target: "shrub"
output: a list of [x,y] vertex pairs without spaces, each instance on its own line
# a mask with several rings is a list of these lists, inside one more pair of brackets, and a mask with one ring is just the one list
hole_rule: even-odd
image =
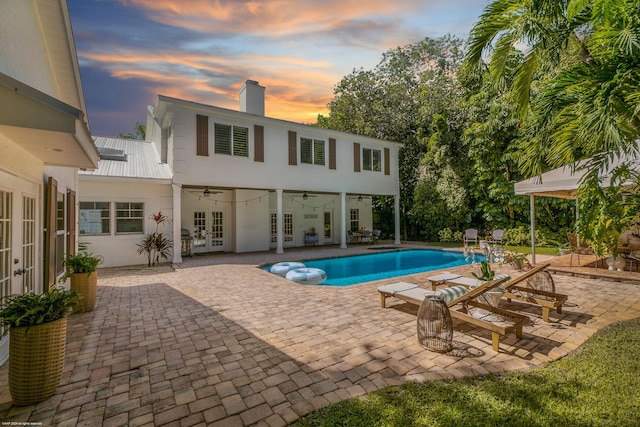
[[448,228],[443,228],[445,229],[441,229],[438,233],[439,241],[442,242],[453,242],[453,235],[452,231]]
[[528,227],[520,226],[510,229],[506,229],[503,236],[503,240],[505,244],[513,246],[528,246],[530,242],[530,232]]

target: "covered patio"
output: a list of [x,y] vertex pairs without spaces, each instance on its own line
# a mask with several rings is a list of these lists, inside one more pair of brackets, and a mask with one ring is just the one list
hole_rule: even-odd
[[[390,299],[386,309],[381,308],[377,286],[401,280],[429,287],[426,273],[341,288],[298,285],[255,267],[263,263],[285,260],[273,251],[247,254],[224,254],[194,257],[176,266],[117,268],[100,269],[97,305],[93,312],[70,316],[65,371],[56,395],[35,406],[13,407],[7,385],[7,366],[0,368],[0,418],[6,422],[41,422],[45,425],[142,425],[283,426],[316,409],[381,388],[413,380],[420,381],[517,370],[526,371],[571,353],[595,332],[612,323],[640,316],[640,287],[634,282],[553,274],[558,291],[570,295],[562,314],[552,313],[550,323],[544,323],[535,307],[518,306],[530,320],[520,341],[512,335],[503,340],[498,354],[491,349],[491,337],[486,331],[457,326],[454,336],[457,354],[441,354],[428,351],[416,343],[416,307]],[[336,246],[291,249],[286,261],[346,254],[345,250]],[[346,249],[349,255],[371,252],[366,245]],[[517,275],[510,267],[501,266],[497,271]],[[458,268],[466,275],[473,267]]]
[[[535,242],[534,235],[536,226],[535,221],[535,197],[548,197],[575,200],[576,206],[575,211],[577,219],[579,215],[578,190],[588,171],[583,168],[587,161],[581,161],[574,164],[550,170],[537,177],[532,178],[515,183],[514,188],[515,195],[528,195],[530,199],[530,220],[532,253],[535,253]],[[607,171],[601,174],[601,187],[610,185],[613,170],[623,165],[627,165],[633,171],[640,172],[640,164],[638,160],[623,157],[614,159],[609,165]],[[598,270],[595,257],[588,257],[582,255],[580,256],[589,260],[580,264],[583,267],[594,267]],[[631,186],[635,185],[635,181],[628,181],[625,185]],[[536,263],[535,255],[533,255],[533,263]],[[601,274],[604,270],[596,273]],[[603,277],[607,277],[606,273]]]

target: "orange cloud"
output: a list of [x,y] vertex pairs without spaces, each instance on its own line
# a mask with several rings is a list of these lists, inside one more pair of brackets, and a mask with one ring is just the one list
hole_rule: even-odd
[[120,0],[123,5],[140,9],[151,19],[164,24],[205,33],[216,32],[278,36],[321,31],[329,31],[344,22],[372,16],[385,16],[413,10],[424,6],[424,2],[407,0],[330,0],[323,2],[314,2],[295,0],[280,0],[243,2],[231,0]]

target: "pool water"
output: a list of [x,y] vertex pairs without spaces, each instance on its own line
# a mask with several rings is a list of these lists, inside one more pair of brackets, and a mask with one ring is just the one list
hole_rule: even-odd
[[[400,276],[470,264],[471,261],[467,261],[462,253],[438,250],[405,250],[381,253],[343,257],[302,261],[308,267],[319,268],[327,272],[327,280],[321,285],[338,286],[347,286],[360,283]],[[484,257],[476,255],[476,261],[481,261]],[[268,272],[271,265],[263,267]]]

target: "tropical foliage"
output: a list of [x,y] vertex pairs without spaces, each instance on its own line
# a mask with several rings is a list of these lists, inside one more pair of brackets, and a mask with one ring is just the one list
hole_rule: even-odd
[[[496,0],[487,7],[472,31],[465,65],[475,72],[483,72],[485,54],[490,53],[488,68],[494,82],[509,90],[518,107],[519,117],[528,118],[519,146],[523,153],[519,158],[522,169],[529,175],[538,175],[547,168],[568,165],[577,160],[594,157],[584,166],[596,174],[603,172],[614,158],[622,156],[636,157],[638,149],[636,141],[640,132],[640,10],[636,0],[518,0]],[[512,83],[506,82],[508,60],[514,55],[517,46],[522,53],[522,60],[515,66]]]
[[[513,183],[524,177],[518,170],[517,146],[522,120],[514,116],[507,93],[492,86],[486,76],[462,71],[463,44],[461,40],[447,36],[436,40],[428,38],[418,43],[387,51],[373,70],[355,70],[336,86],[328,117],[318,116],[318,125],[404,143],[400,156],[400,177],[402,238],[438,240],[442,229],[458,232],[470,226],[483,230],[512,228],[529,223],[529,198],[513,196]],[[571,226],[574,216],[568,202],[551,199],[538,201],[537,218],[542,228],[549,227],[552,232],[562,234]],[[385,234],[393,234],[393,207],[390,200],[373,200],[380,222],[377,228],[385,228]]]
[[[472,226],[482,231],[523,227],[529,223],[529,199],[513,195],[513,183],[537,175],[553,167],[582,165],[594,178],[585,180],[594,186],[615,159],[635,160],[638,153],[637,139],[640,134],[640,10],[635,0],[495,0],[487,6],[472,31],[466,49],[462,41],[450,36],[423,41],[386,52],[373,70],[355,70],[336,85],[328,116],[319,116],[317,125],[404,143],[400,157],[402,238],[436,239],[442,229],[458,231]],[[565,232],[575,226],[575,202],[559,199],[536,198],[536,223],[543,241],[562,243]],[[375,200],[376,217],[392,224],[391,199]]]
[[61,287],[59,288],[52,288],[41,295],[33,293],[6,296],[1,302],[0,309],[0,321],[13,327],[24,327],[33,326],[54,321],[60,319],[69,314],[70,310],[78,304],[79,294],[74,290],[66,290]]
[[153,214],[149,217],[156,223],[156,228],[154,232],[145,236],[142,241],[137,244],[139,254],[147,254],[148,266],[152,266],[160,262],[160,259],[168,259],[171,254],[171,250],[173,246],[173,242],[164,236],[162,232],[158,231],[160,226],[169,221],[168,217],[160,212]]

